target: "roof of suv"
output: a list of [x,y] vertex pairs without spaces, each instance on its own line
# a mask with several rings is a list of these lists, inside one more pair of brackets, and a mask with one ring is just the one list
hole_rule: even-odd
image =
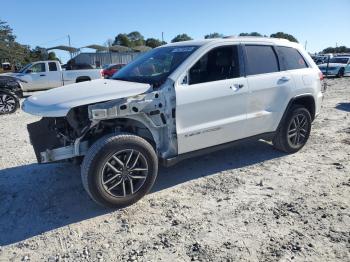
[[298,44],[288,41],[290,40],[278,38],[260,37],[251,37],[247,36],[249,37],[234,37],[216,38],[212,39],[194,40],[178,42],[174,43],[170,43],[164,46],[186,46],[190,45],[195,46],[202,46],[211,43],[236,42],[242,42],[246,43],[253,42],[258,43],[275,44],[288,46],[292,46]]

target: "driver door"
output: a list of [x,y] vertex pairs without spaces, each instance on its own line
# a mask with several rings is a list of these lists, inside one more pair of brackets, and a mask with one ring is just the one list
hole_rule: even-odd
[[247,82],[242,73],[240,45],[225,45],[208,50],[188,71],[184,83],[176,85],[176,126],[178,138],[178,153],[180,154],[236,140],[245,137],[245,132],[247,105],[248,87]]
[[31,67],[26,70],[25,75],[23,79],[28,82],[24,85],[26,85],[26,89],[30,91],[41,90],[47,89],[48,87],[47,66],[45,62],[40,62],[33,64]]

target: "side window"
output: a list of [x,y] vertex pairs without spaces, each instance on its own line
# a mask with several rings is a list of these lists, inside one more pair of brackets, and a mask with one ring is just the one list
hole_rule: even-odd
[[189,71],[189,84],[195,84],[208,82],[235,78],[240,76],[238,46],[224,46],[211,50],[201,58],[198,61]]
[[272,46],[260,45],[246,45],[245,47],[246,51],[247,63],[247,75],[254,75],[274,72],[278,72],[279,71],[279,67],[277,58]]
[[281,46],[277,48],[279,57],[280,57],[281,63],[284,67],[285,70],[289,70],[307,68],[308,66],[302,56],[296,49],[288,47],[281,47]]
[[49,62],[49,71],[57,71],[57,64],[54,62]]
[[31,67],[28,69],[31,70],[32,73],[36,73],[45,72],[45,63],[39,63],[35,64]]

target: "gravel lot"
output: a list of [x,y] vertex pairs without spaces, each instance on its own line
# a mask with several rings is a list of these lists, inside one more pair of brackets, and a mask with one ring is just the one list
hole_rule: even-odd
[[314,122],[310,140],[303,150],[293,155],[286,155],[275,150],[266,142],[249,143],[202,157],[187,160],[170,169],[161,168],[159,176],[153,192],[131,207],[114,211],[101,208],[89,199],[81,185],[79,168],[68,164],[37,165],[26,131],[26,125],[37,119],[22,112],[0,117],[0,261],[161,261],[350,261],[350,78],[328,80],[330,86],[326,94],[321,114]]

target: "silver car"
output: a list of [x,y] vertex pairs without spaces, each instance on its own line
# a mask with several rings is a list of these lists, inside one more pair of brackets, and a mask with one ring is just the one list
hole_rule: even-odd
[[320,70],[326,76],[333,76],[342,77],[346,75],[350,75],[350,57],[340,56],[342,57],[334,57],[329,60],[329,63],[326,63],[318,65]]

